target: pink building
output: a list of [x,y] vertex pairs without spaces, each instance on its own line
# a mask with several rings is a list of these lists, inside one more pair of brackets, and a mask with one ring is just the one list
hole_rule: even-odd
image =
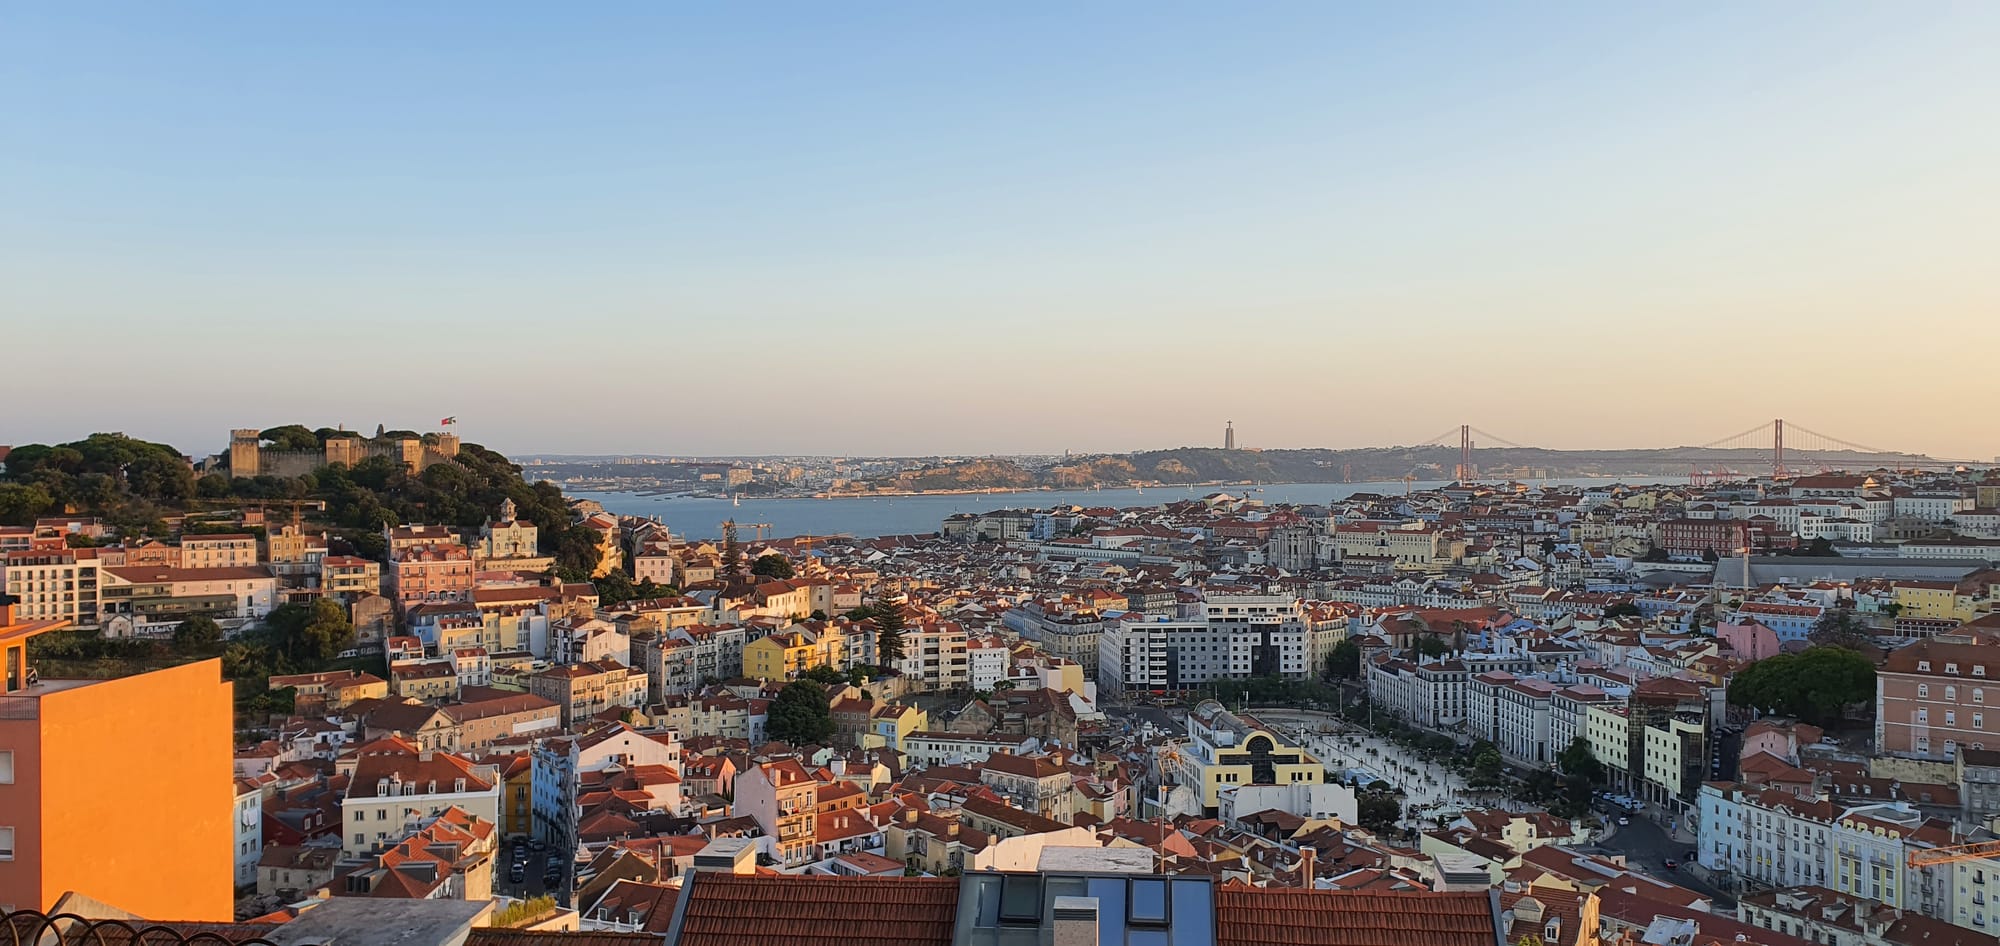
[[1716,637],[1726,643],[1733,651],[1736,658],[1754,661],[1777,655],[1779,651],[1779,638],[1771,628],[1753,620],[1738,624],[1722,622],[1716,625]]
[[390,597],[403,607],[417,604],[468,601],[474,586],[474,570],[469,550],[458,544],[431,544],[406,547],[395,551],[387,571]]

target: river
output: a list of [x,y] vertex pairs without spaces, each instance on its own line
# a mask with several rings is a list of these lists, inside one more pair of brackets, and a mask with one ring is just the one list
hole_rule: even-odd
[[[846,534],[860,537],[938,532],[944,519],[956,513],[978,513],[1010,508],[1037,509],[1069,504],[1121,508],[1158,505],[1224,492],[1234,495],[1247,495],[1266,503],[1325,503],[1363,492],[1398,494],[1405,490],[1401,480],[1384,482],[1271,484],[1260,487],[1214,486],[1032,491],[880,497],[814,498],[744,498],[738,506],[726,499],[677,496],[656,497],[625,492],[565,490],[570,497],[594,500],[616,514],[657,517],[676,533],[705,539],[719,535],[722,521],[734,518],[746,539],[757,534],[752,524],[767,523],[767,537]],[[1643,477],[1541,480],[1550,485],[1602,485],[1620,481],[1635,484],[1659,481]],[[1417,491],[1449,485],[1448,481],[1418,481],[1409,485]]]

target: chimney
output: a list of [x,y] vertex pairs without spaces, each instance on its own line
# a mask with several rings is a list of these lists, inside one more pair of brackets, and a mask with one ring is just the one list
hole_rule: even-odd
[[1309,890],[1316,889],[1316,849],[1309,845],[1301,845],[1300,850],[1300,863],[1299,867],[1302,887]]
[[1098,946],[1098,924],[1099,904],[1096,898],[1088,897],[1062,896],[1055,898],[1052,908],[1052,935],[1051,946]]

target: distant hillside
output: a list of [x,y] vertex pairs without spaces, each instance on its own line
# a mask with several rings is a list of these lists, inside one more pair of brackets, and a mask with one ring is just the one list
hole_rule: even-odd
[[[1039,470],[1009,459],[982,459],[941,465],[917,472],[870,481],[869,485],[880,489],[935,490],[1011,487],[1081,488],[1132,484],[1232,482],[1387,482],[1410,476],[1425,480],[1451,479],[1458,457],[1456,448],[1421,446],[1347,449],[1233,450],[1198,447],[1074,457]],[[1695,469],[1714,470],[1732,469],[1748,475],[1769,472],[1769,453],[1755,449],[1723,450],[1679,447],[1625,450],[1559,450],[1535,448],[1480,448],[1474,456],[1482,479],[1628,475],[1654,477],[1685,476]],[[1857,469],[1944,465],[1930,457],[1906,454],[1870,454],[1849,452],[1801,457],[1794,465],[1805,470],[1824,466]]]
[[[552,482],[528,483],[508,457],[474,444],[464,444],[455,458],[415,473],[386,457],[369,457],[349,466],[324,466],[298,476],[233,477],[214,471],[199,475],[174,447],[101,432],[75,442],[54,445],[30,444],[14,447],[0,476],[0,525],[26,525],[43,515],[78,514],[101,517],[125,535],[171,536],[168,519],[272,501],[308,500],[326,504],[313,524],[348,539],[354,551],[374,559],[382,556],[381,527],[419,522],[474,529],[497,513],[502,501],[513,500],[520,519],[536,524],[542,546],[567,572],[587,574],[596,564],[596,537],[587,529],[573,528],[563,494]],[[344,432],[290,425],[262,432],[266,442],[309,450]]]

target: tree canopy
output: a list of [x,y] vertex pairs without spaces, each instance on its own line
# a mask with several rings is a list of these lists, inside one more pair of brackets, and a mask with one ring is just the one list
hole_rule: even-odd
[[768,708],[767,733],[771,738],[797,746],[825,744],[835,731],[825,688],[811,680],[797,680],[783,688]]
[[219,643],[222,637],[222,631],[218,623],[209,615],[194,615],[177,625],[173,634],[173,643],[175,650],[184,653],[200,653]]
[[876,660],[884,668],[892,667],[904,657],[904,638],[905,620],[899,608],[886,605],[877,610],[873,618],[876,630]]
[[24,444],[11,450],[4,474],[0,474],[0,524],[26,525],[45,512],[73,507],[101,517],[122,530],[160,532],[164,510],[181,508],[196,492],[192,465],[172,446],[139,440],[119,433],[95,433],[81,440],[58,445]]
[[790,561],[783,555],[774,552],[762,555],[752,564],[751,573],[758,576],[780,579],[791,579],[794,574],[794,569]]
[[1604,774],[1604,768],[1601,762],[1596,759],[1587,739],[1581,735],[1572,739],[1570,744],[1559,752],[1556,761],[1562,772],[1570,776],[1580,777],[1588,783],[1594,784],[1602,781]]
[[1327,671],[1330,676],[1340,679],[1354,679],[1359,676],[1361,667],[1361,652],[1358,643],[1349,637],[1338,642],[1327,656]]
[[1840,647],[1816,646],[1795,654],[1781,654],[1758,661],[1736,674],[1728,686],[1728,701],[1734,705],[1819,722],[1840,719],[1846,707],[1871,700],[1876,692],[1876,667],[1866,656]]

